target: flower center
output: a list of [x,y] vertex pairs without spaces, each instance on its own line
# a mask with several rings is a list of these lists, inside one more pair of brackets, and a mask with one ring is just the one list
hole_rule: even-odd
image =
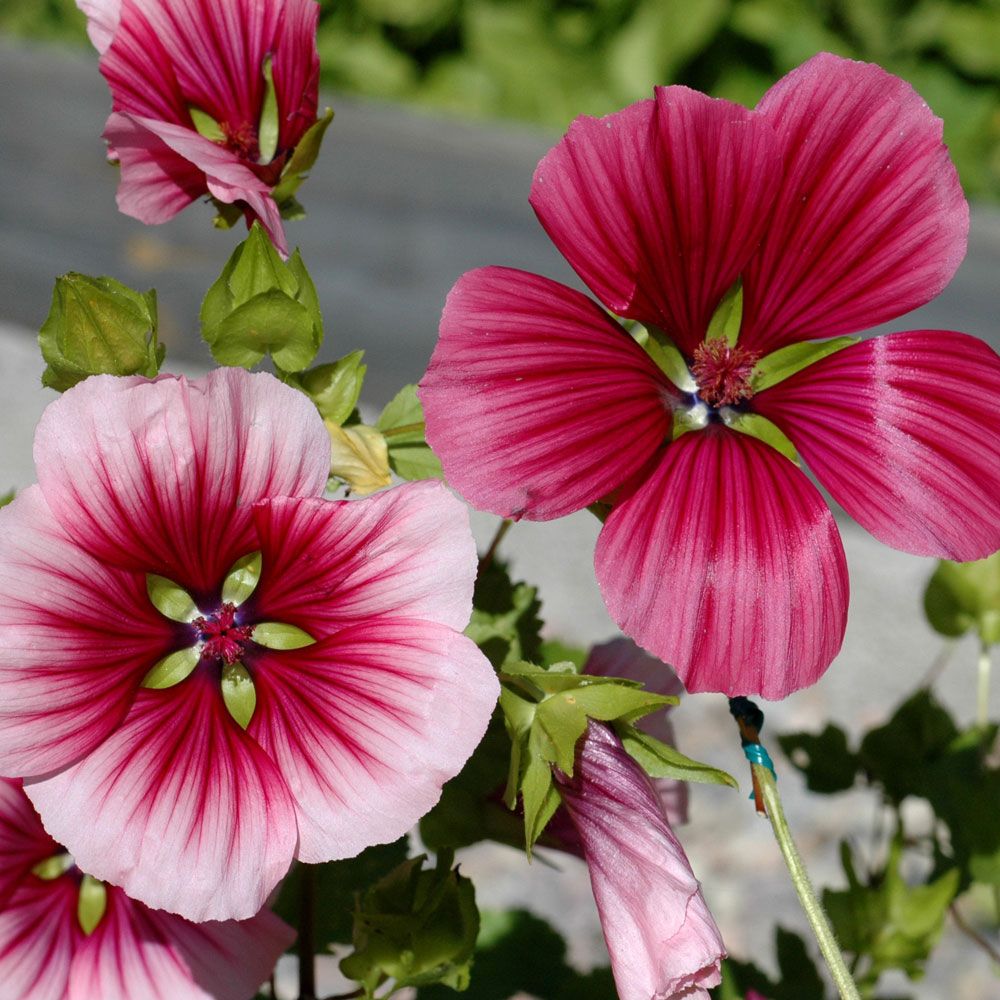
[[260,154],[258,134],[256,128],[248,123],[243,123],[236,127],[224,120],[220,125],[227,146],[243,158],[255,164]]
[[729,406],[748,399],[754,395],[751,379],[754,367],[761,356],[760,352],[745,349],[738,346],[730,346],[725,340],[711,339],[702,343],[695,349],[691,373],[697,383],[697,393],[700,399],[712,407]]
[[232,603],[228,602],[221,605],[220,609],[212,615],[195,618],[192,623],[198,632],[202,656],[221,660],[227,664],[233,664],[239,659],[245,646],[252,636],[254,629],[254,625],[241,625],[236,623],[236,606]]

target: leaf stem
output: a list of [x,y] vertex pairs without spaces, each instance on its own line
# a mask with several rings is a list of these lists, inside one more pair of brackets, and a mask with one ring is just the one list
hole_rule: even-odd
[[419,421],[412,423],[388,428],[381,431],[383,437],[389,438],[406,434],[419,432],[422,433],[425,431],[425,421]]
[[806,914],[822,954],[843,1000],[860,1000],[860,995],[848,969],[835,938],[832,928],[812,885],[790,831],[783,809],[775,778],[767,767],[754,763],[752,767],[756,785],[759,789],[767,813],[797,894]]
[[949,907],[949,911],[957,927],[964,934],[988,955],[993,962],[1000,964],[1000,950],[994,947],[991,943],[966,921],[958,908],[957,904],[953,902]]
[[492,564],[499,546],[514,523],[512,519],[504,518],[500,523],[486,551],[479,561],[478,565],[477,574],[480,574]]
[[991,662],[990,649],[984,642],[980,648],[978,660],[977,720],[977,727],[984,728],[989,724],[989,705]]
[[298,960],[299,1000],[316,1000],[315,953],[314,916],[315,912],[315,870],[312,864],[300,864],[301,875],[298,938]]

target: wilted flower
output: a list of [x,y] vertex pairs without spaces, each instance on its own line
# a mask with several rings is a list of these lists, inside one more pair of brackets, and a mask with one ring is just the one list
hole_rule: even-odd
[[39,481],[0,512],[0,772],[21,777],[48,830],[86,871],[148,904],[196,919],[242,918],[257,912],[294,857],[312,863],[353,856],[367,846],[396,839],[438,800],[442,783],[459,771],[485,731],[499,687],[485,656],[460,631],[469,620],[476,555],[464,507],[438,483],[413,483],[355,503],[321,500],[329,466],[329,437],[308,397],[268,376],[228,368],[200,380],[94,377],[66,392],[41,418],[34,446]]
[[294,939],[294,931],[267,909],[248,920],[193,924],[178,915],[153,910],[129,898],[121,889],[100,882],[81,872],[70,855],[47,834],[18,782],[0,778],[0,858],[4,863],[0,881],[0,979],[3,995],[24,1000],[200,1000],[247,1000],[270,974],[276,962]]
[[89,36],[101,55],[100,68],[112,91],[113,108],[104,131],[111,157],[122,164],[118,203],[120,210],[146,223],[163,223],[203,194],[246,215],[248,222],[258,217],[282,252],[288,252],[274,189],[281,200],[294,194],[301,172],[311,166],[323,129],[309,138],[309,152],[290,168],[295,150],[317,120],[319,63],[315,43],[319,6],[312,0],[221,0],[210,5],[196,0],[76,0],[88,18]]
[[560,794],[581,841],[620,1000],[679,1000],[683,998],[709,998],[707,990],[721,982],[720,963],[725,954],[723,942],[683,850],[667,823],[659,798],[645,773],[625,751],[611,728],[591,721],[577,751],[573,777],[558,776]]
[[649,354],[597,304],[567,286],[521,271],[490,267],[466,273],[451,292],[442,317],[440,339],[422,386],[428,440],[441,457],[447,479],[475,505],[508,517],[555,518],[605,499],[612,505],[598,542],[594,564],[605,602],[621,629],[677,670],[688,689],[780,697],[817,680],[841,647],[849,588],[843,549],[832,515],[818,492],[787,454],[789,439],[833,498],[880,540],[907,551],[964,560],[983,557],[1000,546],[1000,360],[986,345],[961,333],[919,331],[826,346],[801,342],[851,333],[901,315],[939,293],[966,251],[968,209],[941,137],[941,123],[907,84],[876,67],[821,54],[783,78],[751,110],[675,86],[603,119],[580,118],[537,168],[530,201],[549,235],[605,307],[653,331]]

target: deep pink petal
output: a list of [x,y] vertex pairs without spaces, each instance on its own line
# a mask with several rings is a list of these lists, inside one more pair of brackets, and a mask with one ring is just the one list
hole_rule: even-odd
[[65,1000],[70,965],[74,951],[82,935],[77,919],[78,887],[69,875],[47,882],[30,875],[0,911],[0,988],[3,996],[23,1000]]
[[647,776],[623,749],[617,737],[608,727],[591,722],[577,752],[573,779],[560,779],[560,794],[581,839],[620,1000],[674,1000],[709,999],[707,989],[721,982],[720,964],[726,949],[684,852],[670,828]]
[[315,496],[323,492],[329,468],[329,437],[308,397],[279,383],[273,376],[228,368],[194,381],[170,376],[154,380],[100,376],[82,382],[47,407],[35,436],[35,462],[47,503],[68,534],[99,559],[131,569],[161,574],[197,593],[215,593],[223,577],[237,559],[258,548],[252,525],[252,505],[259,499],[276,496]]
[[257,709],[248,730],[277,764],[296,802],[300,840],[298,858],[309,863],[351,857],[369,845],[396,840],[437,802],[443,784],[460,770],[484,734],[500,690],[490,663],[468,638],[441,625],[411,620],[384,618],[347,628],[315,645],[287,653],[265,653],[252,660],[258,695]]
[[22,491],[10,505],[0,510],[0,689],[0,774],[39,775],[71,763],[98,745],[124,718],[140,681],[156,662],[179,645],[173,625],[155,611],[147,595],[144,575],[101,564],[67,538],[37,485]]
[[832,515],[815,488],[794,464],[758,439],[716,426],[684,435],[667,448],[657,469],[635,494],[612,511],[599,537],[595,557],[597,576],[609,611],[626,634],[673,666],[690,692],[708,690],[776,699],[817,681],[841,647],[846,621],[848,585],[844,552]]
[[4,908],[11,895],[35,865],[57,853],[58,846],[45,831],[34,808],[25,795],[20,781],[0,777],[0,911]]
[[984,342],[960,333],[941,331],[916,331],[873,338],[835,353],[755,397],[754,408],[781,425],[821,483],[852,517],[884,543],[917,554],[960,560],[982,559],[1000,547],[1000,436],[996,416],[1000,409],[1000,358]]
[[270,974],[277,960],[294,938],[293,930],[267,910],[248,920],[194,924],[176,915],[150,909],[126,896],[119,888],[107,887],[107,912],[93,933],[82,941],[71,966],[68,1000],[246,1000]]
[[603,497],[636,473],[670,432],[669,398],[675,391],[641,348],[595,304],[576,291],[539,276],[512,269],[492,267],[472,271],[463,276],[449,294],[442,318],[439,341],[420,389],[426,420],[428,441],[441,458],[447,480],[475,506],[507,516],[547,519],[565,515]]
[[159,224],[169,220],[197,198],[208,193],[207,179],[203,171],[174,151],[155,134],[125,114],[113,113],[109,118],[102,136],[109,143],[109,156],[120,163],[121,172],[116,201],[120,211],[147,224]]
[[317,28],[320,6],[313,0],[286,0],[278,28],[278,36],[274,46],[273,76],[280,114],[280,131],[279,150],[293,148],[307,129],[316,121],[318,106],[319,60],[316,45]]
[[99,53],[103,54],[110,45],[119,22],[122,0],[76,0],[76,6],[87,16],[87,32],[92,43]]
[[173,689],[141,691],[122,726],[83,761],[52,776],[25,785],[48,831],[73,855],[82,870],[121,887],[136,900],[198,920],[244,919],[257,913],[290,865],[296,846],[295,812],[288,788],[272,762],[227,713],[217,683],[199,671]]
[[899,316],[936,296],[950,279],[966,253],[968,207],[942,137],[942,123],[907,83],[872,64],[856,63],[823,52],[783,78],[764,97],[757,108],[778,133],[787,160],[783,183],[760,249],[744,274],[744,313],[741,343],[768,351],[799,340],[855,332]]
[[466,508],[439,481],[406,484],[360,500],[280,499],[259,504],[255,511],[255,521],[266,571],[252,600],[257,620],[285,622],[303,628],[315,638],[327,637],[343,627],[380,616],[413,617],[463,630],[469,621],[477,560]]
[[656,89],[655,100],[643,100],[604,118],[578,117],[563,140],[538,164],[530,201],[545,229],[575,270],[612,311],[664,328],[689,355],[703,338],[713,311],[754,250],[770,210],[781,173],[774,131],[759,115],[740,106],[678,86]]

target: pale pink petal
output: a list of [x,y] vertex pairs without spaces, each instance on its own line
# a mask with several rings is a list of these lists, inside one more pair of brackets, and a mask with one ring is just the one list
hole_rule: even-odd
[[121,173],[116,199],[120,211],[147,224],[159,224],[169,220],[198,197],[207,194],[207,180],[204,172],[169,147],[155,134],[125,114],[113,113],[109,118],[102,136],[109,143],[109,156],[120,163]]
[[72,877],[64,876],[47,882],[30,875],[0,911],[0,987],[3,996],[18,1000],[65,1000],[70,963],[76,946],[82,935],[77,919],[78,886]]
[[982,559],[1000,547],[1000,431],[996,419],[1000,408],[1000,358],[982,341],[957,332],[918,331],[879,336],[838,352],[754,397],[754,408],[781,425],[821,483],[852,517],[884,543],[912,553],[958,560]]
[[688,355],[702,339],[713,311],[753,253],[771,209],[781,170],[774,131],[759,115],[731,102],[712,99],[685,87],[656,88],[655,100],[643,100],[604,118],[578,117],[563,140],[538,164],[529,200],[553,241],[581,277],[613,312],[663,327]]
[[677,392],[633,339],[586,296],[547,279],[518,270],[490,267],[464,274],[449,295],[441,321],[440,338],[419,391],[425,412],[428,441],[441,458],[447,480],[474,506],[508,516],[547,519],[570,513],[605,496],[636,472],[670,433],[669,398]]
[[119,888],[107,887],[107,912],[93,933],[82,941],[71,965],[68,1000],[247,1000],[270,974],[278,958],[295,937],[293,930],[267,910],[248,920],[194,924],[176,915],[150,909],[126,896]]
[[329,437],[315,408],[306,396],[271,377],[228,367],[195,381],[169,376],[151,380],[94,376],[68,391],[46,409],[35,435],[35,462],[46,501],[68,535],[99,559],[144,573],[157,572],[199,595],[217,595],[222,578],[236,560],[258,548],[252,524],[252,505],[259,499],[275,496],[314,496],[322,493],[329,469]]
[[438,801],[442,785],[460,770],[484,734],[499,693],[496,677],[486,658],[468,638],[441,625],[405,619],[378,618],[346,629],[314,645],[283,654],[263,651],[251,661],[257,685],[257,708],[248,730],[280,768],[296,803],[300,838],[298,857],[307,863],[350,857],[373,844],[390,842],[403,834]]
[[848,583],[844,551],[832,515],[816,489],[792,462],[758,439],[716,425],[684,435],[668,447],[657,469],[632,497],[613,509],[599,537],[595,557],[596,574],[608,609],[625,633],[674,667],[689,691],[707,690],[777,699],[818,680],[841,646],[846,622]]
[[217,682],[198,670],[190,678],[167,690],[142,690],[121,727],[83,761],[48,778],[26,783],[26,789],[50,834],[68,849],[84,872],[122,887],[130,896],[150,906],[182,914],[192,920],[242,919],[256,914],[291,863],[296,844],[295,812],[288,788],[272,762],[227,713]]
[[110,45],[119,23],[122,0],[76,0],[76,6],[87,16],[87,30],[89,38],[98,52],[103,54]]
[[744,274],[744,308],[741,344],[768,351],[799,340],[854,332],[894,318],[929,301],[943,289],[965,255],[968,226],[968,207],[942,137],[942,123],[907,83],[876,66],[821,53],[783,78],[764,97],[757,108],[778,133],[787,160],[781,188],[760,248]]
[[[582,669],[582,673],[610,677],[619,677],[642,683],[646,690],[662,695],[678,696],[684,693],[683,684],[671,668],[661,661],[645,652],[631,639],[620,637],[592,647]],[[688,782],[667,778],[652,779],[663,806],[668,822],[673,826],[688,822]],[[667,707],[642,718],[636,724],[639,729],[672,746],[677,746],[670,714],[672,706]]]
[[155,611],[147,595],[144,575],[107,566],[80,549],[65,534],[37,486],[31,486],[0,512],[0,689],[0,774],[38,775],[69,764],[98,745],[123,719],[140,681],[158,660],[183,644],[172,623]]
[[466,508],[440,482],[409,483],[361,500],[281,499],[260,503],[253,512],[266,571],[252,600],[257,620],[285,622],[303,628],[316,639],[334,634],[340,628],[379,616],[412,617],[462,630],[469,622],[477,559]]
[[38,816],[23,791],[20,780],[0,778],[0,911],[5,906],[12,893],[35,865],[57,853],[58,846],[45,831]]
[[708,990],[721,982],[720,963],[725,954],[724,945],[681,845],[671,831],[647,776],[624,750],[610,728],[591,722],[577,752],[573,778],[559,777],[559,792],[581,839],[620,1000],[708,1000]]

